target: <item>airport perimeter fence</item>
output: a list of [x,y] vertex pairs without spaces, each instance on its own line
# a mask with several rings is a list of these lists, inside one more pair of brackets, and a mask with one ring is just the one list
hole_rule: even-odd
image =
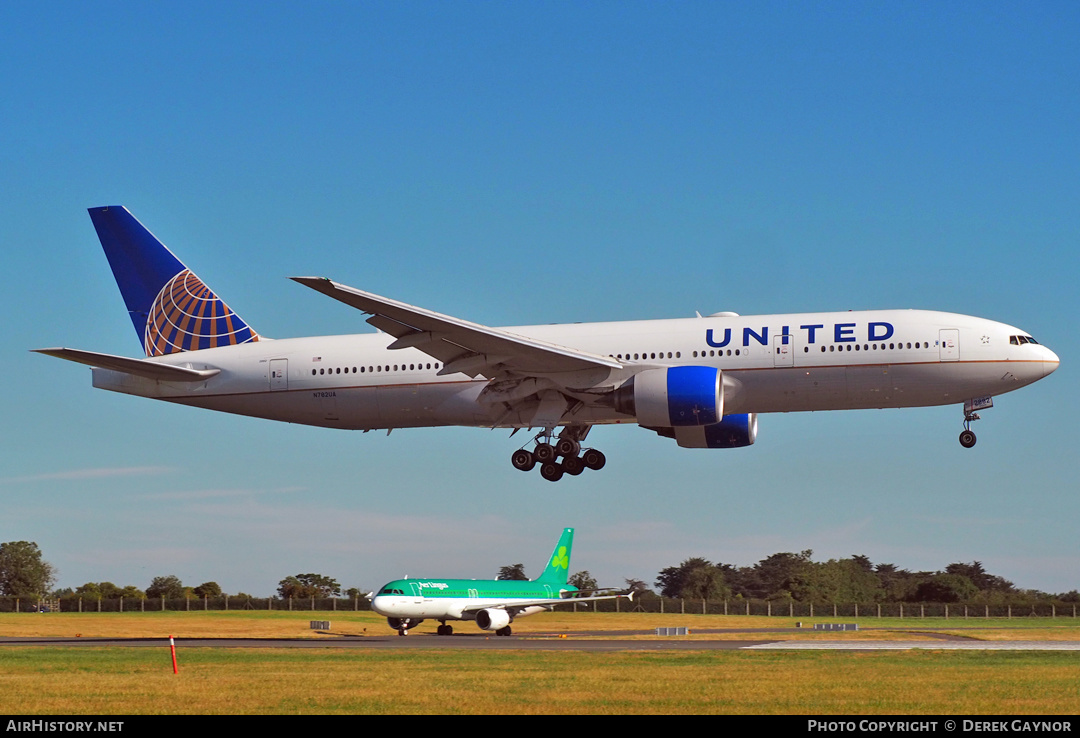
[[173,598],[101,598],[68,596],[54,599],[36,599],[0,597],[0,612],[111,612],[203,611],[256,610],[309,612],[360,611],[370,610],[370,603],[365,597],[353,598],[241,598],[237,597]]
[[[1056,601],[1003,604],[909,603],[846,603],[824,604],[746,599],[709,601],[661,597],[649,594],[635,598],[632,602],[625,599],[603,600],[576,603],[572,599],[555,607],[561,612],[580,612],[680,614],[744,615],[796,618],[838,618],[853,619],[894,618],[911,619],[934,618],[960,619],[1015,618],[1077,618],[1079,604]],[[36,599],[0,597],[0,613],[31,612],[152,612],[157,611],[186,612],[247,610],[309,612],[355,612],[371,610],[370,603],[366,598],[249,598],[227,597],[185,598],[125,598],[103,599],[69,596],[56,599]]]
[[1076,618],[1080,613],[1080,604],[1050,601],[1004,604],[910,603],[832,603],[828,604],[748,599],[728,600],[693,600],[646,595],[629,602],[625,599],[559,604],[560,611],[594,612],[639,612],[663,614],[698,614],[744,616],[750,615],[795,618],[889,618],[916,619],[927,618],[970,619],[1038,617],[1055,618]]

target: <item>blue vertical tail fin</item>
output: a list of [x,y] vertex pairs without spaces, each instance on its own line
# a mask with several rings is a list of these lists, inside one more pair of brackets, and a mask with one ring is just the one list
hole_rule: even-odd
[[139,338],[148,357],[257,341],[260,337],[209,288],[122,206],[89,208],[90,215]]

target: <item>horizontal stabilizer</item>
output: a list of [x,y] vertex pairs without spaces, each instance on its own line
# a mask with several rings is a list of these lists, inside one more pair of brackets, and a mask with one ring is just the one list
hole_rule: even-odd
[[220,373],[220,368],[199,370],[139,359],[67,348],[34,349],[35,352],[94,367],[122,372],[155,380],[174,382],[196,382],[203,381]]

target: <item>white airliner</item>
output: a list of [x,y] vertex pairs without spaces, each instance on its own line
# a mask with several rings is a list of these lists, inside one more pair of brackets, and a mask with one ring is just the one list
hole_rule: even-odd
[[408,578],[392,581],[369,595],[375,612],[387,617],[389,626],[403,635],[426,619],[435,619],[441,623],[437,630],[437,635],[452,635],[453,629],[448,620],[475,621],[480,628],[504,637],[512,634],[511,623],[517,618],[553,609],[557,604],[565,604],[569,596],[576,603],[625,597],[633,601],[633,592],[585,596],[589,593],[567,583],[574,529],[565,528],[541,576],[534,580],[493,580]]
[[978,317],[922,310],[886,310],[743,316],[728,312],[696,318],[493,328],[441,314],[312,276],[292,279],[363,312],[378,333],[270,340],[257,334],[122,206],[89,210],[147,358],[137,359],[66,348],[39,349],[41,353],[92,366],[95,387],[213,410],[316,426],[364,430],[443,426],[464,426],[537,430],[535,438],[512,454],[513,466],[527,472],[539,463],[543,478],[553,481],[605,465],[604,453],[581,445],[594,424],[636,423],[687,448],[734,448],[755,443],[758,413],[928,406],[957,403],[963,406],[962,446],[976,444],[969,424],[1000,395],[1039,380],[1058,368],[1059,358],[1021,329]]

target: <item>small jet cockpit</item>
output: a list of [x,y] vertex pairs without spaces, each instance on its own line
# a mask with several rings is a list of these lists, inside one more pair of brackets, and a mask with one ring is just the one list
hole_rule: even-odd
[[1037,345],[1040,343],[1030,336],[1018,335],[1012,335],[1010,338],[1010,345],[1034,344]]

